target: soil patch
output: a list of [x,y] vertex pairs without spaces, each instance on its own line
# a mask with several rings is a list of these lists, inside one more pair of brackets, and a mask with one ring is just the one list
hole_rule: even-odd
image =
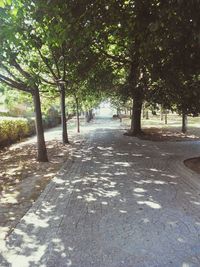
[[4,149],[0,151],[0,171],[0,222],[1,236],[5,236],[14,228],[21,218],[32,205],[44,189],[49,181],[54,177],[68,157],[71,146],[69,145],[64,146],[61,141],[54,140],[46,142],[48,152],[49,162],[45,163],[40,163],[36,161],[36,145],[32,144],[29,144],[18,147],[12,146]]
[[193,134],[184,134],[180,132],[176,131],[172,131],[165,129],[161,129],[155,128],[151,127],[153,128],[144,129],[142,134],[136,136],[139,138],[143,140],[156,141],[176,141],[174,142],[181,141],[189,141],[200,140],[200,137]]
[[198,158],[193,158],[185,160],[184,162],[185,166],[189,168],[195,172],[199,174],[200,174],[200,157],[196,157]]

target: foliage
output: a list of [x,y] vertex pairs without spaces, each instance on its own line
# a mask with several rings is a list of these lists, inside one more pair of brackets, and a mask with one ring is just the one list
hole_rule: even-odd
[[12,143],[20,139],[29,135],[31,129],[29,123],[27,119],[19,118],[3,118],[1,119],[0,120],[0,144],[3,145]]

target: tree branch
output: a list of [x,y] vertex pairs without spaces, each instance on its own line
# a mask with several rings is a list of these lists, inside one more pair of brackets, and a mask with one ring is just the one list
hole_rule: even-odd
[[13,59],[11,63],[11,65],[15,67],[22,75],[24,77],[28,80],[30,80],[28,81],[32,80],[32,76],[26,71],[23,69],[22,68],[19,64],[20,63],[17,63],[16,59]]
[[64,66],[63,64],[63,79],[65,82],[66,76],[66,62],[64,54],[64,47],[62,44],[62,50],[63,62]]
[[57,83],[55,82],[50,81],[40,76],[40,79],[46,83],[54,86],[57,86]]
[[61,77],[59,68],[56,56],[54,54],[53,50],[50,48],[51,53],[54,60],[57,72],[58,76],[58,79],[62,78]]
[[132,61],[124,58],[118,57],[120,56],[111,55],[103,49],[97,46],[96,47],[99,51],[100,54],[103,54],[117,63],[128,64],[132,63]]
[[26,84],[18,82],[15,81],[1,74],[0,75],[0,81],[11,87],[12,87],[25,92],[31,93],[34,91],[30,89],[29,89]]
[[42,54],[39,48],[37,49],[40,56],[42,60],[46,66],[49,70],[56,82],[58,79],[58,78],[49,64],[47,60]]

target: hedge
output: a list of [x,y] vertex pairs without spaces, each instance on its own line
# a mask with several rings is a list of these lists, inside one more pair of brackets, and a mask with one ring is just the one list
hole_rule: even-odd
[[[11,144],[21,139],[31,135],[35,134],[35,126],[34,119],[19,118],[7,117],[3,117],[1,118],[0,119],[0,146],[3,147],[7,145]],[[43,118],[43,122],[44,128],[50,128],[55,126],[59,124],[60,122],[60,118]]]
[[2,146],[13,143],[14,142],[24,137],[29,135],[29,124],[27,119],[21,118],[2,118],[4,119],[0,119],[0,145]]

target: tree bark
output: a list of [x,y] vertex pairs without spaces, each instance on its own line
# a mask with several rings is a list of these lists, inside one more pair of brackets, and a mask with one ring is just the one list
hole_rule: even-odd
[[130,111],[130,118],[132,115],[132,109],[131,107],[129,113]]
[[146,110],[145,115],[145,119],[148,120],[149,119],[149,115],[148,110]]
[[163,108],[161,104],[160,113],[160,118],[162,122],[163,120]]
[[89,122],[93,119],[93,116],[92,111],[94,110],[90,109],[89,111],[86,111],[86,121]]
[[61,85],[60,88],[60,96],[61,112],[61,117],[62,133],[62,140],[63,144],[68,144],[69,142],[67,128],[66,111],[65,97],[66,93],[65,95],[65,89],[64,85]]
[[79,111],[79,104],[78,99],[79,98],[75,97],[76,104],[76,108],[77,122],[77,132],[80,133],[80,124]]
[[90,122],[88,120],[89,116],[88,115],[88,111],[86,111],[85,114],[85,118],[86,122]]
[[44,132],[42,120],[41,105],[39,91],[40,90],[36,87],[34,91],[33,96],[35,112],[35,121],[37,140],[37,160],[40,162],[48,162],[48,159],[46,146],[44,136]]
[[182,114],[182,133],[184,133],[184,135],[187,131],[187,116],[184,111]]
[[142,103],[142,99],[140,97],[136,97],[136,95],[133,99],[132,115],[131,120],[131,127],[130,131],[132,135],[137,135],[142,133],[141,126],[141,117]]
[[142,111],[142,116],[144,120],[145,117],[145,104],[143,104]]
[[165,112],[165,124],[167,124],[168,123],[167,112],[166,110]]

